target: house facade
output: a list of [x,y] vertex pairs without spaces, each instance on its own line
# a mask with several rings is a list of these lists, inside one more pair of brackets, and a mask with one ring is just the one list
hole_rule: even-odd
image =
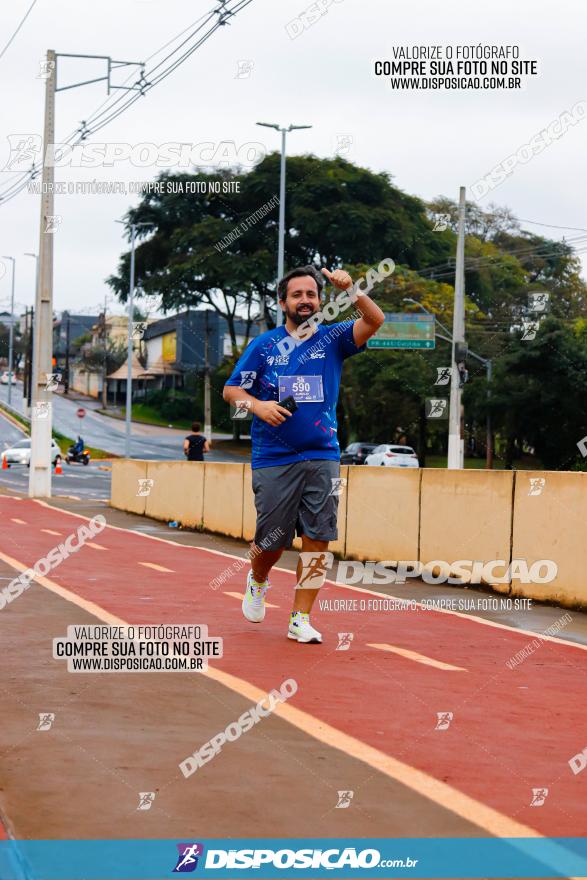
[[[206,365],[206,339],[209,370],[215,370],[226,357],[233,354],[227,321],[215,311],[209,310],[189,310],[154,322],[145,329],[143,340],[146,359],[145,373],[152,379],[152,389],[183,388],[186,374],[197,374],[202,372]],[[239,347],[245,344],[246,321],[236,320],[237,343]],[[249,338],[258,335],[258,325],[251,324]]]

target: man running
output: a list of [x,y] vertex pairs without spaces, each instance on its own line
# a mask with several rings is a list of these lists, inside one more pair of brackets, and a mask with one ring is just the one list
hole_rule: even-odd
[[[367,341],[385,321],[383,311],[364,293],[354,290],[348,297],[362,317],[327,326],[311,319],[319,310],[324,278],[312,265],[291,270],[278,282],[278,295],[286,323],[257,337],[246,347],[224,389],[224,400],[252,412],[252,479],[257,515],[256,530],[251,555],[252,563],[242,607],[245,619],[259,624],[265,617],[265,596],[269,586],[268,575],[286,547],[291,546],[295,531],[302,537],[302,550],[297,568],[297,582],[287,637],[302,643],[322,642],[322,635],[310,624],[310,611],[326,575],[328,542],[337,539],[337,520],[340,452],[337,436],[336,410],[343,360],[364,350]],[[352,279],[346,271],[321,271],[340,291],[352,288]]]

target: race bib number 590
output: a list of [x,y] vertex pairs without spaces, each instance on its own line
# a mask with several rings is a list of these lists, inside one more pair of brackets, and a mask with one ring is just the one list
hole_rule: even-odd
[[279,401],[283,400],[291,395],[297,403],[312,402],[324,402],[322,376],[318,375],[311,375],[307,376],[279,376]]

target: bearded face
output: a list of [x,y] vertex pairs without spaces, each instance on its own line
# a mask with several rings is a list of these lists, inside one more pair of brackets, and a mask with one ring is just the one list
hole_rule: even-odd
[[296,326],[300,326],[319,310],[320,304],[320,296],[315,279],[311,276],[300,276],[289,280],[286,298],[282,305],[285,318]]

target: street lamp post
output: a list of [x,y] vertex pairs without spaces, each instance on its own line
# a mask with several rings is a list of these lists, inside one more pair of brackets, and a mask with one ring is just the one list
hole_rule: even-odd
[[[285,230],[285,188],[286,166],[286,133],[295,130],[308,129],[313,127],[310,125],[294,125],[290,124],[287,128],[281,127],[277,124],[273,124],[261,122],[255,123],[260,126],[272,128],[281,132],[280,184],[279,213],[278,254],[277,277],[277,282],[283,277],[284,271],[284,252]],[[279,297],[276,289],[276,326],[280,326],[282,322],[282,312],[279,305]]]
[[8,396],[7,400],[9,407],[11,404],[11,398],[13,371],[14,339],[14,303],[15,281],[15,258],[11,256],[4,256],[3,259],[11,260],[12,264],[11,304],[10,309],[11,318],[9,330],[9,345],[8,368],[9,373],[8,392]]
[[[133,334],[132,329],[134,308],[135,268],[135,249],[136,229],[140,226],[146,226],[150,225],[149,223],[142,222],[129,224],[131,232],[130,272],[128,306],[127,362],[126,404],[125,411],[125,458],[131,458],[132,390],[132,367],[133,345]],[[117,220],[116,222],[125,225],[124,221]]]

